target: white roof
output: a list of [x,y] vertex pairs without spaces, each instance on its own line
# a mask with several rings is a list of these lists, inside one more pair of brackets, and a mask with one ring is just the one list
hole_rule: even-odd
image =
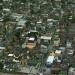
[[67,42],[66,46],[69,47],[71,47],[72,42],[71,44],[71,42]]
[[22,29],[24,27],[16,27],[16,29]]
[[28,32],[38,32],[35,30],[31,30]]
[[44,1],[43,4],[47,4],[47,1]]
[[8,54],[8,56],[12,57],[13,56],[15,55],[13,54]]
[[54,22],[59,21],[57,20],[51,19],[47,19],[47,23],[49,20],[49,22],[53,21]]
[[9,1],[7,0],[2,0],[5,1]]
[[52,63],[53,63],[54,59],[54,56],[48,56],[47,61],[47,62]]
[[74,72],[75,68],[72,68],[72,66],[69,70],[70,72]]
[[61,29],[57,29],[56,32],[59,32],[60,30]]
[[36,39],[34,38],[30,38],[28,39],[34,41]]
[[11,16],[16,17],[20,17],[20,18],[24,15],[22,14],[14,13],[13,12]]
[[26,22],[25,20],[20,20],[17,25],[21,25],[24,26]]
[[45,36],[41,36],[41,39],[51,40],[52,37]]
[[69,50],[68,54],[73,54],[73,50]]
[[40,73],[40,75],[43,75],[43,73]]
[[42,21],[38,21],[37,23],[42,23]]
[[60,50],[56,50],[55,53],[61,54],[61,51]]
[[60,63],[61,61],[62,60],[58,60],[56,61]]
[[54,0],[57,1],[62,1],[60,0]]
[[53,21],[53,19],[47,19],[47,21]]
[[17,60],[13,59],[13,62],[19,62],[19,60]]
[[0,49],[5,49],[5,47],[0,47]]
[[3,11],[10,11],[10,9],[4,8]]

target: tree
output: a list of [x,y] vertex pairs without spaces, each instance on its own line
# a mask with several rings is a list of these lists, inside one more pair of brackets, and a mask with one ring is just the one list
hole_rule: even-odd
[[4,69],[3,68],[3,64],[4,63],[0,62],[0,70]]

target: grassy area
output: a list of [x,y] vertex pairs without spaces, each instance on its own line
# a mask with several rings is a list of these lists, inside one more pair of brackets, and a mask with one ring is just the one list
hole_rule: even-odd
[[59,75],[67,75],[67,71],[60,71]]

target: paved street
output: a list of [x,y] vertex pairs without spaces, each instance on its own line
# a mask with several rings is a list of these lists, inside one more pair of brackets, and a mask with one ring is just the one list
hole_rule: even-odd
[[5,73],[1,73],[0,71],[0,75],[28,75],[26,74],[17,74]]

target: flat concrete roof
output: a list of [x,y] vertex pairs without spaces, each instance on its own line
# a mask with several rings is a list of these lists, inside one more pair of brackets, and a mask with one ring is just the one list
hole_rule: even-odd
[[41,36],[40,39],[51,40],[52,37],[48,36]]

